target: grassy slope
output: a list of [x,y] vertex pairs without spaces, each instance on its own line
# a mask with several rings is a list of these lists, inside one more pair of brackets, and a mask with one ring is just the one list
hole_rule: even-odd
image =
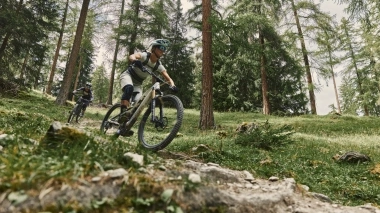
[[[250,113],[214,113],[218,129],[210,131],[201,131],[197,128],[200,112],[186,108],[184,122],[180,132],[182,136],[175,139],[166,149],[173,152],[180,152],[204,161],[218,163],[226,167],[239,170],[247,170],[254,173],[256,177],[267,178],[271,176],[286,177],[294,177],[298,183],[308,185],[311,191],[326,194],[332,199],[346,205],[359,205],[370,202],[380,205],[380,197],[379,172],[376,166],[380,160],[378,146],[380,119],[372,117],[340,116],[326,115],[328,116],[277,117]],[[11,141],[0,141],[0,145],[5,147],[4,151],[0,158],[0,192],[8,190],[32,189],[52,178],[58,178],[62,181],[70,182],[81,176],[100,172],[99,166],[103,169],[124,166],[121,157],[124,152],[131,150],[142,154],[146,152],[137,146],[137,136],[101,144],[94,141],[93,137],[83,139],[85,144],[91,142],[85,151],[81,146],[74,146],[69,150],[36,150],[26,138],[41,141],[53,119],[65,123],[67,118],[70,107],[55,106],[54,99],[35,93],[31,95],[25,95],[16,99],[4,97],[0,99],[0,133],[15,134],[17,137]],[[292,137],[294,142],[286,146],[282,146],[270,151],[245,147],[234,143],[237,136],[235,131],[236,127],[243,122],[263,123],[268,120],[273,126],[291,125],[296,133]],[[332,158],[335,154],[352,150],[371,156],[372,162],[354,165],[348,164],[338,164]],[[85,129],[93,134],[107,140],[108,138],[97,134],[100,122],[106,110],[98,108],[90,107],[86,115],[88,126],[76,126]],[[200,144],[207,144],[211,149],[194,156],[192,148]]]

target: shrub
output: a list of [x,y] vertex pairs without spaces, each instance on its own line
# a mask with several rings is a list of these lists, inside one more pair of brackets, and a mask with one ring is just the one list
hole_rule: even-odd
[[265,123],[256,125],[255,128],[250,129],[250,131],[238,133],[238,137],[235,140],[236,143],[244,146],[248,146],[267,150],[271,150],[276,147],[283,146],[292,142],[292,140],[290,136],[294,133],[292,127],[288,125],[284,125],[277,128],[273,127],[267,120]]

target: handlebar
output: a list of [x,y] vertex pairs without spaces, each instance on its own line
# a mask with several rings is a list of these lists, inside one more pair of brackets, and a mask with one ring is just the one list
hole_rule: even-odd
[[82,101],[92,103],[92,100],[85,99],[81,97],[82,95],[83,94],[79,94],[72,92],[71,91],[72,95],[73,95],[77,97],[79,97],[78,101]]
[[178,90],[178,88],[174,86],[172,86],[161,78],[151,71],[149,70],[144,66],[141,66],[143,67],[139,67],[141,68],[143,72],[147,72],[148,73],[156,79],[156,81],[164,84],[167,84],[172,91],[177,92]]
[[146,68],[146,67],[143,66],[142,69],[143,72],[147,72],[148,73],[152,76],[155,77],[156,81],[161,82],[170,86],[168,83],[154,73]]

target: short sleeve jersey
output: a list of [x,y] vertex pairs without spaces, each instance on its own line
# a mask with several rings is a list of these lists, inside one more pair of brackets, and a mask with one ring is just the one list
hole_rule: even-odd
[[[133,65],[132,66],[132,67],[135,72],[138,76],[138,77],[142,79],[146,79],[149,75],[149,73],[145,72],[144,72],[139,68]],[[158,61],[155,63],[152,63],[150,59],[149,59],[148,63],[144,66],[151,71],[152,71],[156,64],[157,63],[159,63]],[[142,52],[141,55],[141,59],[138,59],[142,62],[144,62],[147,58],[147,52]],[[165,69],[165,67],[161,64],[160,64],[157,69],[156,72],[162,73]]]

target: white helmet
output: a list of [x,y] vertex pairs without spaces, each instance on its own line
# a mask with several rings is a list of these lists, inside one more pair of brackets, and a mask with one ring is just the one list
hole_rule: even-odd
[[158,46],[158,48],[159,48],[163,51],[165,52],[170,43],[167,39],[155,39],[157,40],[153,40],[150,44],[149,46],[153,48],[153,47]]

